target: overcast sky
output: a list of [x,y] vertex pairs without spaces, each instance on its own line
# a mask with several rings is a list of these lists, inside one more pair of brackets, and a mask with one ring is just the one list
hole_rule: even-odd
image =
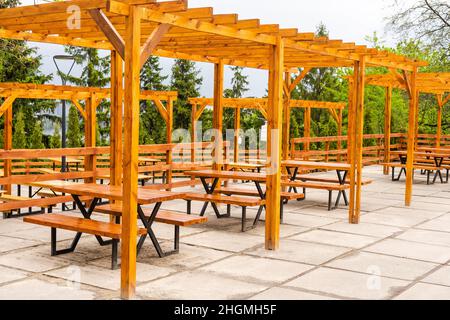
[[[393,44],[393,40],[384,35],[385,17],[390,15],[392,10],[391,6],[394,0],[275,0],[189,0],[189,7],[202,7],[206,6],[213,7],[215,13],[237,13],[241,19],[259,18],[264,23],[280,24],[283,28],[297,28],[302,32],[313,32],[322,21],[330,31],[330,39],[341,39],[347,42],[355,42],[359,44],[367,44],[364,38],[376,31],[388,44]],[[265,94],[267,79],[266,72],[257,70],[246,69],[245,73],[250,76],[251,90],[246,94],[250,96],[261,96]],[[52,55],[64,53],[62,46],[50,45],[39,45],[39,52],[43,57],[43,72],[52,74],[56,70],[52,61]],[[197,64],[202,72],[204,83],[201,89],[201,96],[212,96],[212,88],[213,68],[211,64]],[[165,74],[170,74],[171,59],[162,59]],[[230,72],[226,72],[226,80],[228,84],[231,77]],[[33,4],[33,0],[23,0],[23,3]],[[59,79],[55,78],[54,83],[58,83]]]

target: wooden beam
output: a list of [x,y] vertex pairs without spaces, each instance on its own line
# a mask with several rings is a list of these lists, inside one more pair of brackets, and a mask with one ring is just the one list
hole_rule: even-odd
[[[166,111],[167,115],[166,128],[166,142],[167,144],[171,144],[172,142],[173,124],[173,110],[174,106],[173,101],[172,99],[169,99],[167,103]],[[166,153],[166,162],[170,167],[172,164],[173,158],[172,149],[171,147]],[[167,170],[166,179],[166,183],[170,185],[172,182],[172,169]],[[170,189],[167,190],[170,191]]]
[[6,98],[0,107],[0,117],[11,107],[16,98],[16,95],[13,94]]
[[216,170],[221,170],[223,162],[223,106],[224,70],[224,66],[223,62],[219,62],[221,63],[215,64],[214,73],[214,97],[213,120],[213,129],[215,130],[214,137],[215,135],[214,157],[214,161],[213,168]]
[[235,129],[234,136],[234,162],[237,163],[239,162],[239,140],[241,128],[241,110],[239,107],[234,110],[235,111],[234,120],[234,131]]
[[[94,94],[90,98],[86,100],[86,110],[85,127],[84,125],[85,133],[85,148],[95,147],[96,145],[96,103],[95,101],[96,99]],[[96,155],[90,155],[85,157],[85,162],[84,166],[86,171],[96,171]],[[86,183],[93,183],[95,180],[95,176],[84,179]]]
[[144,44],[141,50],[140,65],[141,70],[142,68],[154,51],[164,35],[170,30],[171,26],[168,24],[161,24],[156,27],[147,40]]
[[154,99],[156,100],[153,100],[158,111],[162,117],[166,124],[166,126],[169,122],[169,118],[168,111],[165,106],[164,106],[160,100]]
[[100,29],[108,39],[112,45],[121,57],[124,58],[125,52],[125,46],[124,41],[119,33],[111,22],[101,9],[92,9],[88,11],[90,15]]
[[86,112],[80,104],[76,99],[72,99],[71,101],[74,106],[75,106],[82,116],[85,121],[87,119],[87,115]]
[[290,142],[290,122],[291,110],[290,106],[291,98],[291,92],[288,88],[290,87],[291,83],[291,77],[290,72],[286,72],[284,76],[284,83],[283,87],[288,89],[285,89],[285,95],[283,105],[283,127],[282,125],[283,143],[282,147],[283,149],[282,154],[283,160],[287,160],[289,158]]
[[[384,122],[385,120],[384,127],[384,163],[390,163],[391,135],[392,110],[392,87],[390,86],[385,88],[385,115]],[[384,174],[387,175],[389,174],[389,166],[384,166]]]
[[110,181],[112,186],[117,186],[122,184],[122,140],[123,118],[123,61],[120,55],[115,51],[111,51],[111,114],[110,137]]
[[411,206],[414,171],[413,165],[414,163],[415,139],[416,128],[416,114],[417,110],[416,106],[417,96],[416,84],[417,72],[417,67],[411,74],[410,84],[409,85],[412,95],[410,96],[409,113],[408,129],[407,152],[406,175],[405,206]]
[[366,64],[365,57],[361,56],[359,61],[355,61],[354,72],[354,84],[353,88],[355,92],[354,111],[354,116],[352,119],[353,123],[352,128],[354,133],[350,136],[353,140],[352,145],[352,154],[350,176],[350,194],[349,217],[349,223],[355,224],[359,224],[361,205],[362,170],[363,133],[364,125],[363,126],[364,118],[364,97],[365,75],[365,68]]
[[267,146],[268,162],[271,167],[267,169],[266,194],[266,214],[265,237],[265,248],[268,250],[276,250],[279,248],[280,226],[280,203],[281,181],[282,126],[283,108],[283,77],[284,55],[284,43],[282,39],[278,37],[275,45],[271,47],[268,97],[269,95],[268,114],[268,137]]
[[[13,146],[12,141],[13,114],[12,101],[11,104],[4,112],[5,117],[4,118],[4,150],[12,150]],[[12,176],[12,160],[8,159],[4,159],[3,169],[5,178]],[[5,189],[7,194],[12,194],[12,184],[5,184]],[[7,102],[5,100],[4,104]]]
[[[304,138],[310,138],[311,136],[311,108],[306,108],[304,112]],[[304,144],[304,151],[307,152],[310,150],[310,143],[309,141]]]
[[403,70],[403,76],[405,83],[407,92],[410,98],[413,96],[414,92],[412,91],[412,87],[410,79],[408,75],[407,71]]
[[308,67],[309,68],[304,68],[302,71],[292,82],[289,87],[289,90],[291,93],[306,76],[310,71],[312,69]]
[[130,299],[134,297],[136,284],[136,262],[137,206],[139,135],[139,120],[140,70],[140,24],[142,11],[139,7],[131,6],[126,21],[125,65],[124,134],[124,145],[128,146],[124,148],[123,157],[123,203],[121,253],[121,297],[125,299]]
[[442,119],[443,103],[442,94],[438,94],[437,97],[438,104],[437,113],[437,120],[436,139],[436,148],[439,148],[441,144],[442,126]]

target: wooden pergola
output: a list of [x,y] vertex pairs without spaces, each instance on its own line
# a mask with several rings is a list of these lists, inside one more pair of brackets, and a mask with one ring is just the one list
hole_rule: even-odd
[[[15,83],[0,83],[0,98],[3,98],[3,102],[0,106],[0,117],[5,115],[4,128],[4,150],[12,150],[13,114],[13,104],[16,99],[35,99],[58,100],[66,100],[71,102],[77,109],[85,122],[85,147],[95,147],[96,139],[96,109],[103,99],[111,99],[111,89],[107,88],[81,87],[41,84]],[[152,101],[166,123],[166,128],[167,143],[170,144],[172,139],[173,117],[173,107],[174,103],[177,99],[177,92],[169,91],[141,91],[139,99],[143,101]],[[85,168],[92,170],[96,169],[95,157],[85,157]],[[12,170],[11,159],[6,159],[4,166],[4,177],[12,176]],[[12,186],[8,183],[5,187],[7,194],[11,194]],[[168,180],[170,184],[171,178],[169,173]],[[115,138],[111,134],[111,141]],[[84,106],[85,107],[79,102],[84,101]],[[168,158],[171,153],[167,153]],[[171,159],[167,159],[168,163]]]
[[[390,162],[391,125],[392,107],[392,92],[393,88],[405,90],[410,97],[415,97],[414,102],[414,106],[410,106],[410,113],[408,131],[408,159],[412,160],[407,162],[407,176],[405,196],[405,203],[408,207],[411,203],[413,179],[412,180],[413,168],[413,153],[417,145],[418,136],[419,97],[421,93],[432,94],[436,96],[438,117],[437,118],[436,147],[440,147],[442,132],[442,114],[444,105],[450,101],[450,73],[417,73],[414,87],[410,79],[405,73],[401,74],[390,68],[390,72],[386,74],[367,75],[365,79],[366,85],[371,85],[384,87],[386,91],[385,116],[385,163]],[[384,173],[388,174],[388,168],[384,167]]]
[[[230,108],[234,109],[234,162],[238,162],[239,154],[239,132],[241,128],[241,109],[251,109],[260,111],[263,117],[268,121],[268,99],[262,98],[223,98],[223,108]],[[288,114],[294,108],[301,108],[305,110],[304,121],[304,137],[310,137],[311,133],[311,109],[327,109],[338,124],[338,135],[342,135],[342,120],[343,110],[346,107],[346,103],[303,100],[290,100]],[[192,123],[191,142],[196,142],[196,125],[207,106],[214,106],[214,98],[191,98],[187,101],[192,105]],[[288,139],[283,141],[283,159],[289,159],[289,136],[290,128],[288,126],[287,135]],[[309,149],[309,142],[306,147]],[[290,122],[286,124],[290,127]]]
[[[224,64],[269,70],[269,78],[267,116],[268,120],[268,161],[271,165],[267,172],[266,223],[265,248],[275,251],[279,246],[281,165],[282,151],[282,130],[286,134],[283,123],[289,121],[288,109],[291,90],[295,83],[309,68],[328,67],[354,67],[354,83],[349,113],[351,153],[349,222],[359,223],[361,200],[362,164],[362,139],[364,100],[365,70],[367,66],[379,66],[404,70],[413,93],[416,92],[417,68],[427,63],[391,53],[324,37],[317,37],[312,33],[301,33],[296,29],[283,29],[274,24],[264,25],[257,19],[239,20],[237,14],[225,14],[215,15],[211,7],[190,9],[186,1],[124,0],[74,0],[30,6],[4,9],[0,10],[0,37],[5,38],[111,50],[111,184],[121,185],[120,177],[123,168],[123,210],[121,252],[121,292],[123,298],[132,298],[135,292],[136,274],[137,190],[139,126],[140,69],[151,55],[214,63],[214,99],[213,128],[222,131]],[[410,116],[414,119],[417,96],[412,94]],[[216,142],[216,158],[220,158],[222,140],[219,136]],[[292,81],[290,73],[304,67],[304,71]],[[414,135],[412,130],[409,143],[410,153],[414,147]],[[128,147],[121,149],[123,120],[124,144]],[[412,180],[412,173],[409,169],[408,179]],[[123,65],[125,79],[123,88]],[[214,168],[220,169],[220,162]]]

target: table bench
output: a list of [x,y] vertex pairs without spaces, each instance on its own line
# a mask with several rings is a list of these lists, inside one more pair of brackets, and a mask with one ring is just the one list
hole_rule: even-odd
[[[351,188],[349,184],[331,183],[322,182],[302,181],[282,180],[282,187],[297,188],[302,188],[305,195],[306,193],[306,189],[313,189],[326,190],[329,192],[328,203],[328,212],[338,208],[340,201],[342,195],[344,199],[345,205],[348,205],[348,200],[346,194],[342,192]],[[339,192],[334,206],[332,206],[332,191],[337,191]]]
[[[332,183],[339,184],[339,180],[334,178],[320,177],[318,177],[310,175],[301,175],[296,177],[298,178],[296,179],[303,181],[310,181],[317,182]],[[361,183],[361,185],[368,185],[374,182],[370,179],[363,179]],[[351,181],[347,180],[346,179],[345,184],[349,184],[350,182]]]
[[[449,177],[450,166],[440,166],[440,167],[429,164],[416,163],[412,165],[414,170],[420,170],[426,172],[427,176],[427,185],[434,184],[439,176],[441,183],[444,183],[444,180],[442,176],[441,170],[446,170],[446,174],[445,183],[448,183]],[[382,165],[392,168],[392,181],[399,181],[403,173],[406,175],[406,164],[399,162],[392,162],[388,163],[382,163]],[[436,172],[431,184],[430,181],[430,174],[435,171]],[[395,168],[400,168],[400,171],[397,177],[395,175]]]
[[[208,221],[207,217],[202,217],[183,214],[167,210],[159,210],[156,215],[153,221],[157,222],[172,225],[174,226],[174,251],[171,252],[171,254],[179,252],[179,235],[180,237],[179,228],[184,227],[200,224],[206,223]],[[94,211],[99,213],[111,215],[120,218],[122,215],[122,204],[106,204],[104,205],[100,205],[95,208]],[[151,217],[152,213],[152,210],[143,208],[142,211],[144,215],[147,219]],[[138,254],[142,246],[141,242],[138,245]]]
[[[206,212],[207,204],[211,203],[214,211],[218,219],[231,217],[231,206],[233,205],[238,206],[242,208],[241,228],[242,232],[244,232],[249,230],[255,228],[265,204],[265,200],[252,197],[234,196],[226,196],[219,194],[210,194],[190,193],[186,193],[183,198],[188,202],[187,214],[191,214],[191,201],[205,202],[205,204],[200,212],[200,216],[204,216]],[[257,218],[251,227],[246,228],[246,211],[247,207],[259,207]],[[227,205],[227,214],[220,214],[217,208],[216,204],[223,204]]]
[[[256,190],[245,189],[236,187],[224,187],[214,191],[215,194],[222,194],[230,196],[237,195],[237,196],[260,197],[259,192]],[[280,196],[281,200],[280,211],[280,218],[281,224],[283,221],[283,209],[284,205],[289,201],[294,200],[303,200],[305,196],[304,194],[291,192],[281,191]],[[259,221],[260,215],[257,217]]]
[[[121,237],[122,229],[120,224],[105,222],[82,218],[67,216],[59,214],[43,214],[41,215],[26,217],[22,220],[25,222],[52,228],[51,229],[51,255],[54,256],[69,253],[74,251],[77,245],[82,233],[90,234],[95,236],[111,238],[112,248],[112,253],[111,268],[116,270],[118,265],[117,261],[118,243]],[[56,237],[57,229],[60,229],[77,232],[77,235],[72,242],[71,246],[67,249],[57,250],[57,244]],[[138,228],[137,234],[141,239],[147,235],[147,229],[143,228]],[[104,242],[105,245],[110,243],[108,242]]]

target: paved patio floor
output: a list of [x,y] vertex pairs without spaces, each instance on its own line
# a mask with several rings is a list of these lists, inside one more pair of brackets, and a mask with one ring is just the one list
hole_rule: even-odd
[[[374,179],[374,183],[363,189],[363,214],[359,225],[348,225],[346,207],[328,213],[326,207],[327,191],[308,191],[306,201],[289,203],[285,208],[285,222],[281,227],[280,251],[264,251],[264,222],[256,230],[240,233],[240,208],[233,208],[233,218],[217,220],[211,213],[208,224],[190,228],[182,228],[180,254],[159,260],[149,240],[138,258],[137,279],[138,299],[388,299],[450,299],[450,184],[426,185],[425,178],[417,174],[412,207],[404,208],[404,181],[392,182],[389,176],[383,176],[381,166],[364,168],[364,177]],[[87,235],[83,236],[75,253],[54,257],[50,256],[50,229],[23,223],[21,218],[0,220],[0,299],[118,299],[120,284],[120,270],[110,271],[110,247],[99,247],[94,237]],[[166,248],[170,248],[173,228],[166,225],[157,224],[154,229]],[[58,231],[59,247],[68,246],[74,233]],[[164,207],[185,212],[186,203],[175,200]],[[249,209],[249,219],[257,212]],[[200,204],[196,204],[193,211],[199,210]],[[99,215],[97,219],[106,219]]]

